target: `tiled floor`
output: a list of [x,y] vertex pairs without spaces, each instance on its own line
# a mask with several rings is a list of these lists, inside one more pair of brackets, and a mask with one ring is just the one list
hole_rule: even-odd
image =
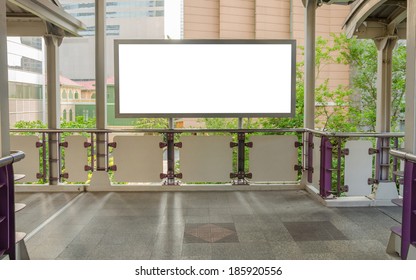
[[[399,259],[384,253],[390,233],[389,227],[396,225],[400,215],[400,209],[395,207],[373,208],[327,208],[313,199],[305,191],[253,191],[251,192],[149,192],[127,193],[84,193],[67,209],[28,240],[27,245],[31,259]],[[48,209],[55,194],[32,194],[43,199],[32,200],[27,196],[28,208],[17,214],[17,224],[22,228],[29,219],[33,223],[42,217],[29,210],[36,207],[42,214]]]
[[63,207],[70,201],[77,196],[77,193],[15,193],[15,201],[17,202],[26,204],[26,207],[22,211],[18,213],[18,218],[16,221],[16,230],[28,233],[32,231],[56,212]]

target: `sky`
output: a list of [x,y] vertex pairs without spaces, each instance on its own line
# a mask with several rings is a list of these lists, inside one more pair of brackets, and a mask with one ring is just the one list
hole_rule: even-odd
[[169,36],[169,38],[174,39],[181,39],[181,26],[182,24],[181,15],[183,3],[183,0],[165,0],[165,37]]

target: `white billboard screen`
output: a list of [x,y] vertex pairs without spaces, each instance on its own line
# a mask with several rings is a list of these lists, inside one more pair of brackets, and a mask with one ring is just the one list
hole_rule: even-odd
[[294,40],[155,40],[115,40],[115,57],[116,117],[260,117],[264,116],[277,117],[290,117],[294,115],[295,107],[295,52],[296,48]]

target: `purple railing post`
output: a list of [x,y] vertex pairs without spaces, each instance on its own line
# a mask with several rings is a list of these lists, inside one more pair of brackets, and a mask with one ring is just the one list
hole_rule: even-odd
[[9,198],[9,191],[7,183],[7,171],[6,166],[2,166],[4,167],[0,167],[0,257],[9,247],[10,242],[9,239],[9,219],[8,221],[9,213],[9,204],[8,206]]
[[11,260],[16,260],[15,243],[15,234],[14,193],[14,179],[12,163],[0,167],[0,257],[3,253],[8,255]]
[[331,194],[332,167],[332,145],[329,140],[328,137],[323,136],[321,140],[320,151],[320,157],[321,161],[320,166],[320,179],[319,183],[320,187],[320,195],[324,198]]
[[403,197],[402,222],[402,229],[401,252],[401,259],[407,259],[407,257],[410,245],[416,243],[416,193],[415,189],[416,185],[415,181],[416,179],[416,163],[406,160],[405,164],[404,177]]
[[8,185],[9,193],[9,238],[10,245],[9,248],[6,252],[9,256],[10,260],[16,260],[16,249],[15,220],[15,206],[14,185],[14,178],[13,165],[12,163],[6,166],[6,168]]
[[313,138],[313,133],[309,132],[307,136],[307,175],[307,179],[309,183],[312,183],[313,179],[313,171],[314,173],[313,166],[313,151],[314,147]]

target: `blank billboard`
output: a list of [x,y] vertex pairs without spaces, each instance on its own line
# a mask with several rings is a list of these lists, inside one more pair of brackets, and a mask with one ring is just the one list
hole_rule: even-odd
[[293,117],[295,112],[295,69],[296,45],[294,40],[115,40],[115,63],[116,117]]

